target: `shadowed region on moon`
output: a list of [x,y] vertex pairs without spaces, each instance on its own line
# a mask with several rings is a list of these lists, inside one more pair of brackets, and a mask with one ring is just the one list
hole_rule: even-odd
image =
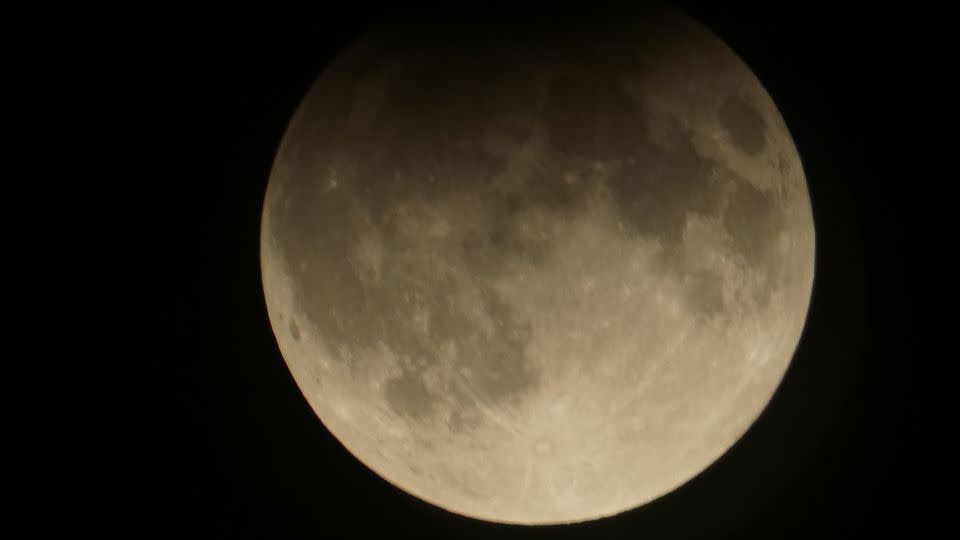
[[758,416],[785,372],[803,326],[812,283],[813,224],[799,158],[776,108],[748,69],[719,41],[689,19],[661,13],[616,26],[568,26],[561,40],[545,29],[516,27],[493,38],[474,27],[406,33],[394,27],[376,30],[352,46],[325,71],[293,117],[276,159],[264,205],[262,255],[267,304],[284,357],[318,416],[359,459],[393,483],[443,508],[483,519],[520,523],[564,523],[614,514],[647,502],[691,478],[726,450]]
[[745,152],[753,155],[762,151],[766,144],[763,134],[767,130],[762,116],[747,102],[739,96],[733,95],[726,98],[718,111],[719,118],[730,137],[733,144]]

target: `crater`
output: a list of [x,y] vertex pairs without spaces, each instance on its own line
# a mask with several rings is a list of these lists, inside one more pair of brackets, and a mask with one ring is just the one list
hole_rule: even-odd
[[294,341],[299,342],[300,338],[300,331],[298,326],[295,321],[291,320],[289,323],[289,330],[290,334]]

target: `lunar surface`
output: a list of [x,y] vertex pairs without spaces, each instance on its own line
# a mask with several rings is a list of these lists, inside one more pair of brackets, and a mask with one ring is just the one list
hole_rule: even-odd
[[305,97],[282,139],[267,188],[262,216],[261,263],[267,311],[283,357],[300,389],[325,427],[363,464],[400,489],[450,512],[488,521],[523,524],[571,523],[609,516],[643,505],[689,481],[727,451],[761,414],[785,374],[803,330],[813,282],[814,230],[809,196],[798,152],[774,102],[742,60],[700,24],[680,14],[660,11],[599,25],[482,30],[480,25],[379,26],[360,38],[328,66]]

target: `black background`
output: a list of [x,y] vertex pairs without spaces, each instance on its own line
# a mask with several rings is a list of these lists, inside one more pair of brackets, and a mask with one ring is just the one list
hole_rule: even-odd
[[[532,528],[499,526],[462,518],[427,505],[382,481],[355,461],[317,421],[282,362],[267,319],[259,279],[259,216],[272,160],[289,117],[323,65],[379,12],[373,5],[282,7],[238,2],[225,7],[189,2],[167,2],[151,8],[43,10],[10,18],[5,47],[19,76],[10,78],[9,118],[27,121],[15,133],[7,205],[9,266],[18,272],[9,290],[24,324],[9,339],[13,423],[11,475],[27,481],[9,484],[20,504],[14,510],[38,536],[53,529],[120,538],[328,538],[419,535],[455,538],[848,538],[881,532],[918,535],[938,510],[926,470],[935,457],[915,428],[908,381],[925,361],[905,325],[921,309],[905,286],[910,265],[935,264],[912,235],[928,212],[918,201],[939,197],[944,174],[933,164],[945,145],[949,56],[939,13],[891,7],[860,11],[776,2],[762,9],[734,2],[680,2],[732,46],[760,78],[780,108],[799,148],[809,182],[818,236],[816,282],[808,323],[794,363],[768,410],[733,450],[693,482],[643,508],[612,519],[575,526]],[[505,6],[481,5],[475,20],[494,25],[529,7],[520,2]],[[551,10],[538,5],[541,23],[550,24]]]

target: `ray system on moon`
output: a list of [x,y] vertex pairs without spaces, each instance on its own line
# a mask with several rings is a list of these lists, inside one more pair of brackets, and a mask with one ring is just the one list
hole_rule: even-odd
[[270,178],[262,215],[261,260],[266,302],[279,347],[300,389],[324,425],[356,458],[390,483],[438,507],[477,519],[520,524],[568,523],[610,516],[644,504],[690,480],[730,448],[759,416],[784,376],[803,329],[813,281],[814,227],[803,167],[784,121],[759,81],[730,49],[698,23],[676,13],[656,12],[595,31],[490,36],[451,28],[406,33],[402,27],[374,28],[340,55],[318,78],[287,127]]

